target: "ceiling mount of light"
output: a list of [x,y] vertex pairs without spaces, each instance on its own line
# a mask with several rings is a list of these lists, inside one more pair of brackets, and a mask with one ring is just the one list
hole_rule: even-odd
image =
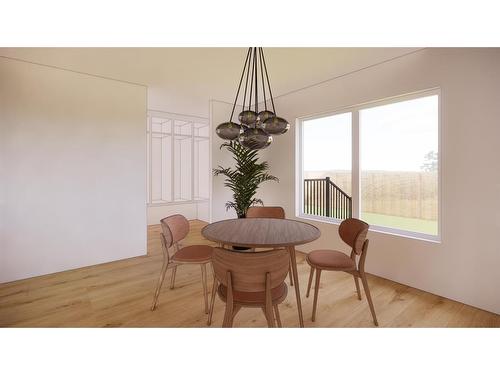
[[[277,116],[271,89],[263,48],[259,47],[248,48],[244,66],[239,83],[236,96],[229,121],[221,124],[217,126],[216,132],[219,137],[226,140],[238,141],[244,147],[257,150],[265,148],[271,144],[273,140],[272,136],[283,134],[289,129],[290,125],[285,119]],[[238,116],[239,123],[233,122],[234,113],[242,87],[243,81],[245,82],[242,106],[243,110]],[[264,104],[264,109],[259,112],[259,91]],[[272,106],[272,111],[267,109],[267,102],[266,89]]]

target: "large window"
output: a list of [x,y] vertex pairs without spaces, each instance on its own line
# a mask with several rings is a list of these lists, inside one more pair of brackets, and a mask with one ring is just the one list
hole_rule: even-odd
[[299,216],[337,222],[349,217],[356,217],[368,222],[372,229],[421,238],[439,239],[439,94],[437,90],[420,93],[353,107],[337,113],[300,119],[300,130],[299,145],[301,161],[299,171],[301,182],[298,192]]
[[209,161],[209,143],[208,120],[194,117],[182,116],[154,111],[148,113],[147,141],[148,159],[148,205],[157,205],[208,200],[210,172]]

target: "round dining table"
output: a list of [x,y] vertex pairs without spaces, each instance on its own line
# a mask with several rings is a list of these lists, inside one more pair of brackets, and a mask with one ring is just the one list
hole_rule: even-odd
[[313,225],[294,220],[286,219],[258,218],[247,218],[243,219],[233,219],[220,221],[209,224],[202,229],[202,235],[209,240],[223,245],[254,248],[285,248],[289,251],[291,262],[292,274],[295,290],[300,327],[304,327],[296,259],[295,246],[311,242],[319,238],[321,234],[320,230]]

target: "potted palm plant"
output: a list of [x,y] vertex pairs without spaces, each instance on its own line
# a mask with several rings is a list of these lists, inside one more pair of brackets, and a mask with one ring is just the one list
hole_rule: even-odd
[[245,218],[248,208],[254,205],[259,204],[263,205],[263,200],[254,197],[260,184],[266,181],[279,181],[278,178],[268,173],[269,166],[266,161],[259,162],[258,154],[258,150],[252,150],[244,147],[239,143],[235,141],[230,141],[222,144],[220,148],[224,148],[231,152],[236,163],[234,168],[224,168],[220,166],[217,168],[213,169],[214,176],[224,175],[225,179],[224,185],[233,191],[233,200],[226,203],[226,210],[233,208],[236,212],[238,218]]

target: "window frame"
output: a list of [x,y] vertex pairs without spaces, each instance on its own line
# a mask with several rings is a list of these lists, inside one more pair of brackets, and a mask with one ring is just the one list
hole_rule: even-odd
[[304,122],[320,118],[347,113],[351,113],[352,155],[351,177],[352,195],[352,217],[361,218],[361,189],[360,148],[360,141],[361,137],[359,115],[361,110],[431,96],[438,96],[438,173],[437,180],[438,186],[437,223],[438,231],[435,235],[370,224],[370,231],[439,243],[442,239],[442,135],[441,127],[442,121],[441,117],[442,109],[442,91],[440,87],[435,87],[410,93],[403,94],[354,105],[346,106],[332,110],[299,117],[295,120],[297,128],[296,135],[296,177],[297,175],[295,190],[296,214],[299,218],[338,225],[342,220],[334,218],[312,215],[304,213],[304,193],[303,189],[304,167],[303,153],[304,149]]
[[[154,110],[147,110],[147,117],[146,135],[147,141],[147,171],[146,175],[147,195],[147,207],[154,207],[175,205],[184,204],[190,204],[210,201],[210,190],[208,198],[195,197],[195,164],[194,151],[196,140],[208,141],[210,151],[211,138],[210,135],[210,126],[208,118],[184,115]],[[153,171],[152,154],[153,149],[152,144],[153,133],[152,122],[153,117],[160,118],[172,121],[170,132],[160,132],[163,134],[170,135],[170,150],[171,176],[170,180],[171,188],[171,200],[153,201],[152,186]],[[191,199],[187,199],[175,200],[175,183],[174,179],[175,173],[175,149],[174,145],[176,136],[181,136],[191,140],[191,160],[190,164],[191,182]],[[190,126],[190,135],[176,134],[174,125],[176,120],[190,123],[182,126]],[[208,136],[195,135],[195,124],[204,124],[208,129]],[[161,179],[163,185],[163,175]],[[162,158],[162,163],[165,161]]]

